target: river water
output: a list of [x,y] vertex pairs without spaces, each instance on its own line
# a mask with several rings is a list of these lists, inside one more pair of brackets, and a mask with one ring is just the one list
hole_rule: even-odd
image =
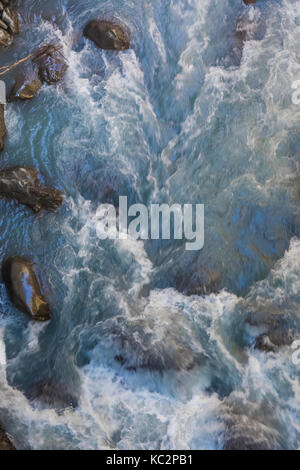
[[[255,340],[274,320],[296,340],[300,335],[300,138],[299,134],[300,106],[292,103],[292,83],[300,78],[300,2],[295,0],[264,0],[248,8],[239,0],[28,0],[18,10],[22,17],[22,30],[11,49],[1,52],[1,65],[11,63],[46,42],[62,42],[69,68],[63,84],[45,88],[30,102],[9,104],[5,110],[9,137],[1,159],[1,169],[17,164],[38,167],[47,182],[62,190],[67,196],[60,211],[37,218],[22,207],[0,200],[0,258],[15,254],[29,257],[42,266],[54,315],[48,324],[34,324],[11,305],[4,287],[0,284],[0,310],[5,313],[0,320],[0,419],[21,449],[221,449],[235,431],[254,447],[296,449],[300,447],[300,367],[292,359],[293,350],[288,344],[269,354],[254,348]],[[205,245],[202,251],[186,251],[179,241],[100,241],[96,234],[96,209],[102,201],[115,202],[119,195],[127,196],[130,203],[205,203]],[[122,53],[103,51],[81,36],[86,22],[96,17],[115,18],[132,30],[132,48]],[[44,381],[73,406],[52,405],[32,392]],[[248,30],[244,45],[235,29]],[[249,314],[265,321],[249,324]]]

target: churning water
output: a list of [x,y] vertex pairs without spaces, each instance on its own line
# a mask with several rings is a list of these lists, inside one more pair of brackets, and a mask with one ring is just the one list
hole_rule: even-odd
[[[1,65],[10,63],[37,48],[41,43],[61,41],[69,67],[65,80],[58,87],[44,87],[33,101],[7,105],[6,118],[9,135],[1,160],[1,168],[17,165],[35,166],[48,182],[67,194],[62,208],[54,214],[36,217],[20,206],[1,200],[0,205],[1,259],[14,253],[36,260],[47,279],[54,316],[49,324],[35,324],[13,308],[1,283],[0,356],[0,419],[22,449],[220,449],[237,435],[251,447],[296,449],[300,447],[300,367],[292,362],[292,349],[288,344],[269,354],[254,348],[256,338],[275,323],[295,340],[300,334],[300,133],[300,107],[292,103],[292,83],[300,78],[300,2],[295,0],[263,0],[248,8],[239,0],[28,0],[18,8],[23,19],[22,30],[11,49],[1,52]],[[128,196],[130,203],[205,203],[205,247],[199,252],[187,252],[180,241],[99,241],[95,229],[97,208],[103,201],[114,202],[119,195]],[[103,51],[81,36],[84,25],[95,17],[115,18],[128,26],[132,34],[132,48],[122,53]],[[58,389],[59,402],[72,402],[74,406],[52,405],[33,391],[43,381]]]

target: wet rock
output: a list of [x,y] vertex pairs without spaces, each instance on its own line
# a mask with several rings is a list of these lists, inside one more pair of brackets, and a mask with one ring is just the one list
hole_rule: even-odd
[[9,7],[7,7],[3,10],[1,19],[8,27],[9,32],[13,35],[15,35],[19,33],[19,20],[17,12],[13,9]]
[[236,29],[236,37],[241,47],[246,41],[255,40],[261,40],[264,38],[266,30],[266,26],[265,22],[262,17],[260,11],[254,11],[250,10],[250,11],[247,10],[240,16],[237,22]]
[[155,319],[155,312],[151,318],[146,311],[145,318],[130,318],[120,317],[116,319],[106,321],[103,327],[103,334],[102,339],[99,344],[103,341],[103,347],[108,348],[109,346],[114,354],[114,361],[129,371],[135,371],[139,369],[146,369],[155,372],[162,372],[168,370],[180,371],[181,370],[189,371],[195,367],[203,365],[207,359],[205,352],[199,344],[195,341],[191,332],[187,333],[185,329],[179,322],[175,315],[167,322],[164,316],[164,312],[160,311]]
[[8,26],[5,22],[0,19],[0,28],[6,30],[4,31],[8,31]]
[[253,4],[257,3],[258,0],[243,0],[244,4],[249,5],[249,4]]
[[276,352],[279,347],[290,346],[293,342],[293,336],[289,330],[283,325],[278,327],[273,328],[269,328],[268,332],[259,336],[256,340],[255,349],[257,349],[266,352]]
[[38,382],[34,385],[28,394],[29,399],[38,403],[41,408],[53,408],[58,412],[62,412],[67,409],[75,409],[78,405],[78,401],[76,397],[61,385],[55,383],[50,379]]
[[225,425],[224,443],[223,450],[282,450],[284,440],[277,430],[278,426],[272,404],[262,403],[261,405],[264,410],[264,416],[257,403],[253,403],[242,397],[241,393],[236,396],[233,392],[223,403],[220,412],[220,417],[223,421]]
[[[62,80],[68,68],[68,66],[62,54],[58,51],[53,51],[44,57],[37,59],[36,62],[38,64],[39,72],[39,77],[41,81],[51,85],[51,84],[55,84]],[[51,49],[49,45],[49,50]]]
[[11,45],[13,41],[13,36],[6,30],[1,28],[1,25],[0,28],[0,47],[5,47]]
[[49,211],[53,211],[57,209],[61,206],[64,197],[60,191],[47,186],[40,182],[37,171],[30,168],[15,167],[1,171],[0,172],[0,196],[14,200],[29,207],[33,212],[38,213],[43,210]]
[[0,451],[11,450],[16,450],[16,449],[6,433],[5,432],[1,425],[0,426]]
[[11,45],[13,41],[13,36],[19,33],[19,18],[17,13],[14,9],[9,6],[11,2],[6,1],[2,0],[4,1],[0,1],[0,47],[5,47]]
[[130,45],[130,33],[123,28],[119,24],[109,21],[97,19],[90,21],[86,26],[83,33],[85,37],[91,40],[100,48],[110,50],[116,50],[120,51],[124,50],[129,49]]
[[266,352],[275,352],[276,348],[274,344],[273,344],[268,336],[269,335],[263,334],[257,338],[255,345],[255,349],[257,349]]
[[38,277],[38,268],[34,263],[24,258],[17,256],[7,259],[2,266],[2,274],[4,282],[10,298],[15,307],[29,316],[33,320],[42,322],[50,320],[51,316],[51,313],[49,305],[42,293]]
[[237,419],[233,419],[231,423],[227,425],[223,450],[275,450],[276,446],[270,431],[269,434],[263,424],[251,419],[246,416],[239,416]]
[[2,151],[4,149],[7,133],[5,121],[4,106],[3,104],[0,104],[0,151]]
[[20,76],[17,80],[11,92],[9,97],[9,101],[25,100],[29,100],[33,98],[40,89],[42,87],[42,83],[38,77],[34,78],[28,78],[25,76]]
[[206,295],[217,291],[219,282],[222,276],[217,272],[210,271],[205,268],[201,268],[199,271],[192,273],[189,275],[176,274],[175,281],[176,290],[183,293],[188,296],[193,295]]
[[293,334],[289,327],[289,322],[287,317],[280,308],[280,311],[273,305],[265,302],[264,304],[251,306],[247,315],[247,323],[256,327],[262,328],[265,332],[257,337],[254,348],[265,352],[276,352],[279,347],[292,345],[293,339]]

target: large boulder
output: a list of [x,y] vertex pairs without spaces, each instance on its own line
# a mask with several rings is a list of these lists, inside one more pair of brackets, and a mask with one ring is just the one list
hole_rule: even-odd
[[50,320],[51,314],[49,304],[42,293],[38,277],[37,266],[32,262],[24,258],[17,256],[7,259],[2,266],[2,276],[10,298],[15,307],[29,316],[31,319],[42,322]]
[[16,81],[14,86],[11,92],[9,97],[9,101],[26,100],[32,99],[40,89],[42,87],[42,83],[38,77],[29,78],[25,76],[20,76]]
[[128,31],[127,31],[118,24],[110,21],[96,19],[90,21],[85,27],[83,32],[84,36],[91,40],[100,48],[110,50],[124,50],[129,49],[130,45],[130,35]]
[[2,104],[0,104],[0,151],[2,151],[4,149],[7,133],[5,121],[4,109],[4,105]]
[[0,424],[0,451],[11,450],[16,450],[14,446],[8,436]]
[[53,50],[49,44],[49,54],[43,55],[34,61],[37,63],[39,70],[39,77],[41,81],[51,85],[51,84],[55,84],[62,80],[68,68],[66,61],[61,53],[57,50]]
[[38,173],[35,169],[19,167],[14,167],[12,168],[0,171],[0,196],[14,200],[29,207],[33,212],[38,213],[43,210],[50,211],[54,211],[62,205],[63,197],[61,191],[52,188],[45,185],[40,182]]

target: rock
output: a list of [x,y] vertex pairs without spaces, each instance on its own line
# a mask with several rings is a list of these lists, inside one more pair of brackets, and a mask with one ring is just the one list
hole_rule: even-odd
[[227,427],[223,450],[276,450],[275,441],[271,433],[267,432],[263,424],[248,418],[247,416],[239,416],[239,419]]
[[70,393],[65,387],[55,383],[51,379],[47,379],[34,384],[29,393],[27,394],[30,400],[34,401],[38,401],[39,405],[43,408],[54,408],[57,412],[61,412],[67,409],[73,409],[78,406],[78,402],[77,398]]
[[50,308],[41,291],[40,285],[37,276],[37,268],[34,263],[24,258],[17,256],[7,259],[2,266],[2,274],[4,282],[10,298],[15,307],[29,316],[33,320],[42,322],[50,320],[51,316]]
[[8,30],[8,26],[5,22],[0,19],[0,28],[1,28],[7,31]]
[[[107,349],[108,344],[113,345],[112,351],[114,360],[121,366],[130,371],[145,369],[155,372],[162,372],[167,370],[180,371],[191,371],[194,367],[203,366],[207,360],[204,349],[190,336],[191,332],[187,329],[183,328],[177,315],[166,310],[160,310],[147,306],[144,316],[132,318],[128,321],[126,317],[120,317],[106,321],[103,327],[102,337],[98,344]],[[150,305],[152,300],[147,299]]]
[[7,133],[5,121],[4,109],[4,105],[2,104],[0,104],[0,151],[2,151],[4,149]]
[[8,27],[10,33],[14,35],[19,33],[19,20],[17,12],[13,9],[9,7],[6,7],[3,11],[1,20],[6,23]]
[[238,19],[236,27],[236,32],[235,32],[237,40],[243,45],[246,41],[255,40],[261,40],[264,38],[266,31],[266,23],[259,10],[252,11],[246,10],[248,11],[244,11]]
[[276,352],[280,347],[292,345],[293,339],[293,335],[289,325],[288,317],[282,310],[278,310],[275,306],[270,303],[264,303],[260,304],[256,304],[245,307],[248,311],[246,320],[249,325],[263,329],[264,333],[258,336],[255,343],[255,349],[256,349],[266,352]]
[[275,352],[276,348],[274,344],[273,344],[268,336],[269,335],[263,334],[256,339],[255,348],[256,349],[266,352]]
[[68,66],[62,54],[57,51],[39,59],[35,61],[37,62],[39,69],[39,76],[41,81],[50,84],[54,84],[62,80],[68,68]]
[[0,424],[0,451],[11,450],[16,450],[16,449],[7,435],[4,430]]
[[13,35],[14,35],[19,33],[19,18],[17,12],[13,9],[9,7],[10,2],[6,1],[0,1],[0,47],[5,47],[11,45],[13,41]]
[[266,333],[261,335],[256,339],[255,348],[261,351],[268,352],[276,352],[279,347],[290,346],[293,342],[293,337],[289,330],[283,325],[282,326],[271,328]]
[[183,276],[181,273],[177,273],[175,277],[175,282],[176,290],[183,293],[188,296],[195,295],[205,295],[216,292],[218,289],[218,285],[220,281],[221,277],[220,273],[215,271],[211,271],[207,268],[201,267],[198,271],[188,274],[184,273]]
[[91,20],[85,27],[83,32],[84,36],[91,40],[100,48],[110,50],[124,50],[129,49],[130,45],[130,36],[129,32],[125,31],[121,26],[116,23],[110,21],[102,20]]
[[249,4],[253,4],[257,3],[258,0],[243,0],[244,4],[249,5]]
[[61,206],[63,199],[62,193],[58,190],[48,187],[40,182],[37,171],[30,168],[15,167],[1,171],[0,172],[0,196],[14,200],[29,207],[33,212],[38,213],[43,210],[49,211],[53,211]]
[[26,78],[26,76],[20,76],[17,80],[13,88],[9,97],[9,101],[26,100],[32,99],[40,89],[42,87],[42,83],[38,77],[34,78]]
[[274,422],[273,409],[265,403],[265,416],[256,416],[262,413],[258,409],[259,404],[247,401],[243,403],[241,395],[237,396],[233,393],[226,398],[222,404],[219,414],[225,425],[224,443],[223,450],[282,450],[282,439],[278,432],[273,430],[277,423]]
[[9,34],[9,32],[5,30],[0,27],[0,47],[5,47],[11,45],[13,41],[13,37]]

